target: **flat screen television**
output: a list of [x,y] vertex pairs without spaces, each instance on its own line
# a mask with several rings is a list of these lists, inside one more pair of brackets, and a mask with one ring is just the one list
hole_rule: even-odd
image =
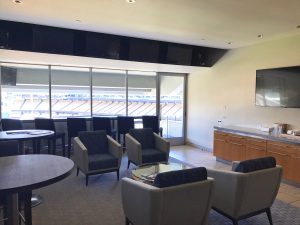
[[277,107],[296,108],[300,108],[300,66],[296,66],[294,67],[290,67],[269,69],[257,70],[256,73],[256,105],[261,106]]

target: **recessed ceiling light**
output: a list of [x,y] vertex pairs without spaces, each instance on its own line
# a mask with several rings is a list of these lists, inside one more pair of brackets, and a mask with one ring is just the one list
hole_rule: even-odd
[[126,0],[126,2],[132,4],[132,3],[136,3],[136,0]]
[[263,34],[260,34],[256,36],[259,38],[263,38]]
[[80,19],[76,19],[75,21],[80,23],[82,21]]
[[207,39],[203,38],[201,38],[202,41],[203,39],[203,41]]
[[23,1],[21,0],[13,0],[14,3],[19,4],[23,3]]
[[227,42],[228,45],[231,45],[233,43],[231,42]]
[[295,27],[299,29],[300,27],[300,25],[298,25]]

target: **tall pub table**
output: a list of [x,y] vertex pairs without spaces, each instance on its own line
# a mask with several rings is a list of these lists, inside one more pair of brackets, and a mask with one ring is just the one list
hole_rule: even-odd
[[[40,153],[40,142],[41,138],[49,137],[50,136],[54,134],[54,131],[48,130],[28,129],[25,130],[19,130],[1,131],[0,134],[0,141],[15,140],[19,141],[19,148],[20,154],[24,154],[25,153],[24,148],[24,141],[32,141],[32,146],[33,150],[33,154]],[[41,196],[33,194],[31,199],[31,203],[32,207],[39,205],[43,200]]]
[[70,175],[74,166],[73,161],[67,158],[53,155],[30,154],[28,155],[22,155],[3,157],[0,158],[0,195],[6,196],[8,211],[8,225],[19,225],[18,193],[23,193],[24,197],[24,216],[26,225],[32,225],[32,221],[31,200],[32,190],[47,186],[63,179]]
[[29,129],[27,130],[19,130],[1,131],[0,134],[0,141],[11,140],[18,140],[19,142],[20,149],[21,153],[24,153],[23,144],[24,141],[31,140],[33,144],[33,153],[38,153],[40,152],[39,145],[41,138],[52,136],[54,133],[54,131],[46,130]]

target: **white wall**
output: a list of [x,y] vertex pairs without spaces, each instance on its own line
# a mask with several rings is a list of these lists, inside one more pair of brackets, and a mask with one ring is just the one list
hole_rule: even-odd
[[234,125],[257,128],[261,125],[271,125],[275,122],[282,122],[290,124],[294,128],[300,128],[300,109],[263,107],[255,106],[255,92],[256,70],[259,69],[281,67],[300,65],[300,35],[292,37],[266,42],[261,44],[235,49],[228,52],[215,66],[208,70],[191,73],[188,77],[187,128],[187,141],[196,145],[201,146],[205,149],[211,150],[213,146],[213,126],[217,125],[217,120],[222,119],[224,125]]

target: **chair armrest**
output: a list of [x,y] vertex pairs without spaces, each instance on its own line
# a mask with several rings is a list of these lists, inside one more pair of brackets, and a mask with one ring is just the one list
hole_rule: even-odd
[[128,154],[128,159],[133,162],[137,165],[142,164],[142,148],[140,143],[129,134],[126,134],[125,139],[126,143],[126,147]]
[[122,154],[123,154],[122,150],[122,146],[116,141],[111,137],[108,135],[107,134],[108,142],[108,149],[111,154],[117,158],[118,158],[118,167],[120,167],[121,162],[122,158]]
[[166,153],[167,157],[166,158],[168,162],[169,157],[170,147],[170,143],[166,140],[159,136],[158,134],[154,133],[152,134],[154,134],[155,148],[161,151]]
[[76,137],[73,139],[74,153],[74,161],[77,166],[84,172],[88,172],[88,152],[86,148],[83,143],[82,143],[78,137]]
[[215,179],[215,193],[213,202],[212,206],[231,216],[234,218],[239,214],[240,209],[243,202],[243,195],[244,195],[247,183],[247,174],[239,173],[231,171],[218,170],[214,169],[207,169],[208,176]]
[[126,216],[133,224],[154,225],[159,224],[163,203],[162,192],[159,188],[128,178],[122,178],[122,199],[123,209]]

